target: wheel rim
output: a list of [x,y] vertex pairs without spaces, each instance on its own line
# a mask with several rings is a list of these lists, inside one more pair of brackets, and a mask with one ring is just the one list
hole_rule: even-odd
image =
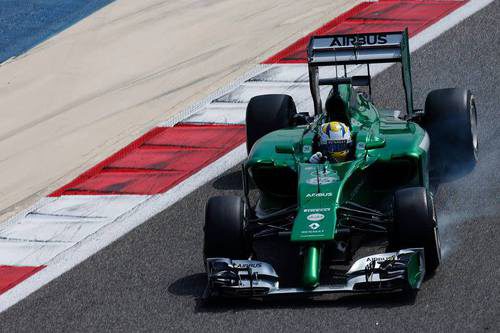
[[438,258],[438,262],[441,263],[442,259],[441,243],[440,241],[439,230],[436,226],[436,228],[434,228],[434,234],[436,245],[437,254]]
[[479,159],[478,158],[478,143],[477,122],[477,115],[474,97],[471,97],[470,104],[470,121],[471,131],[473,150],[475,160]]

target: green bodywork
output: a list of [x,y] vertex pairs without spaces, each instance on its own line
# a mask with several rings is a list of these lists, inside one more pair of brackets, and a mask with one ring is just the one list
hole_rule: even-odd
[[[301,245],[304,260],[303,275],[303,288],[313,288],[318,285],[321,266],[321,252],[324,244],[335,240],[339,233],[338,208],[348,201],[383,210],[384,200],[392,199],[395,190],[404,186],[418,186],[429,187],[428,156],[429,139],[426,133],[417,123],[399,118],[393,111],[377,109],[366,95],[356,92],[352,84],[355,80],[331,81],[335,96],[341,99],[349,124],[354,145],[352,156],[347,162],[339,163],[309,164],[309,159],[313,153],[313,142],[322,124],[331,120],[332,114],[323,111],[320,94],[319,67],[358,64],[367,64],[369,73],[369,64],[399,62],[402,67],[402,79],[405,92],[406,112],[410,119],[414,117],[408,35],[406,31],[377,35],[383,38],[376,47],[352,41],[368,40],[364,35],[348,35],[343,44],[337,47],[339,43],[334,36],[324,36],[312,37],[308,49],[309,78],[315,116],[313,123],[279,130],[269,133],[256,142],[250,152],[245,167],[262,193],[260,206],[269,211],[278,210],[291,203],[297,205],[297,213],[293,224],[290,241]],[[410,284],[419,281],[418,259],[409,265]]]
[[[376,206],[380,199],[388,196],[398,187],[402,185],[428,187],[429,182],[427,169],[428,157],[428,138],[426,132],[416,123],[396,118],[393,111],[379,110],[361,94],[357,94],[348,83],[338,86],[349,120],[355,149],[353,159],[342,163],[312,164],[308,162],[313,152],[313,139],[322,124],[328,120],[324,114],[316,117],[314,122],[309,125],[283,129],[269,133],[256,142],[249,155],[246,166],[263,195],[261,200],[268,202],[262,204],[268,207],[278,206],[285,199],[296,202],[298,208],[292,230],[290,241],[303,243],[304,249],[304,264],[303,281],[304,287],[314,288],[319,282],[321,243],[334,240],[337,232],[337,209],[343,203],[350,201]],[[295,175],[296,191],[281,191],[279,177],[293,177]],[[260,181],[259,174],[264,171],[271,174],[276,182],[276,187],[271,186],[269,178]],[[384,186],[377,186],[377,179],[385,177],[389,179],[402,178],[392,184],[384,180]],[[285,153],[280,147],[290,147]]]

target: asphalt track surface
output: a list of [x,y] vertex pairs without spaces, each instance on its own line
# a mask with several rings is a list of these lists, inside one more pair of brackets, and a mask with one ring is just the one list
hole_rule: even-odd
[[[469,88],[475,93],[479,120],[480,162],[474,171],[467,176],[439,186],[436,199],[445,254],[444,263],[435,275],[426,281],[415,299],[399,295],[336,296],[313,300],[294,300],[263,302],[226,302],[207,305],[199,301],[205,281],[201,250],[202,242],[203,206],[211,195],[236,194],[241,186],[237,170],[233,170],[204,186],[54,281],[0,315],[0,330],[5,332],[26,331],[95,331],[110,330],[133,331],[188,330],[223,331],[324,331],[328,330],[353,331],[500,331],[500,282],[500,235],[499,214],[500,177],[496,163],[500,160],[500,130],[497,122],[499,117],[500,73],[499,44],[500,2],[497,1],[412,54],[416,106],[422,106],[426,93],[433,89],[456,86]],[[392,67],[377,77],[374,81],[376,101],[379,105],[390,105],[398,91],[399,69]]]

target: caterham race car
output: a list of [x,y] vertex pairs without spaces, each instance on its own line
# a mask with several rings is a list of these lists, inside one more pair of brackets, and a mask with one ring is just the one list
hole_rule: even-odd
[[[204,257],[208,280],[205,297],[261,297],[296,294],[312,295],[341,292],[415,291],[419,289],[425,276],[434,272],[440,264],[441,256],[438,225],[430,183],[430,179],[444,179],[459,171],[472,170],[478,159],[475,101],[470,91],[457,88],[434,90],[427,95],[424,110],[414,110],[407,30],[402,32],[317,36],[311,37],[307,52],[310,87],[314,108],[310,113],[297,113],[293,99],[287,95],[265,95],[253,97],[248,104],[246,115],[248,157],[243,164],[243,196],[212,196],[206,206],[204,232]],[[379,108],[372,103],[370,64],[401,63],[406,110],[401,112]],[[310,158],[318,149],[318,136],[322,124],[337,120],[349,126],[352,142],[348,159],[342,162],[325,160],[321,163],[310,163]],[[274,255],[288,251],[278,264],[261,259],[263,252],[256,249],[261,241],[266,241]],[[319,77],[323,66],[341,66],[344,70],[341,76]],[[366,68],[367,75],[349,76],[346,67]],[[359,257],[358,253],[375,245],[379,247],[379,252]],[[332,87],[324,104],[321,99],[320,86]],[[297,273],[295,279],[286,279],[291,271]],[[280,269],[289,265],[292,269]]]

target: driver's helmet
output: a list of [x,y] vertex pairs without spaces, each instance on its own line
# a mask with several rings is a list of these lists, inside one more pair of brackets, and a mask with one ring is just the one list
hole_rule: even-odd
[[322,124],[320,134],[320,149],[323,155],[336,162],[341,162],[345,161],[350,150],[352,143],[350,128],[341,122],[334,121]]

